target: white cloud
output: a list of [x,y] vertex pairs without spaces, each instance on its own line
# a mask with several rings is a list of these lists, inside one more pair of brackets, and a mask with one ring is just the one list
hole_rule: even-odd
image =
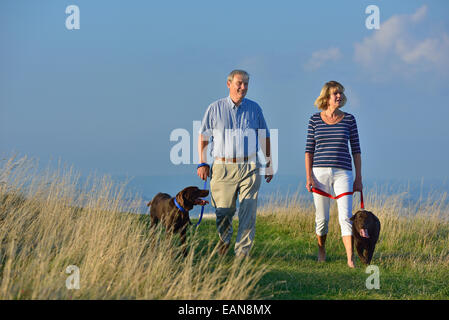
[[414,22],[418,22],[424,19],[427,13],[427,7],[428,6],[424,5],[422,7],[417,10],[414,14],[410,16],[410,19]]
[[342,55],[339,48],[336,48],[332,47],[327,49],[317,51],[312,53],[312,55],[308,62],[304,63],[304,68],[308,70],[315,70],[319,68],[329,61],[335,61],[339,60],[342,56]]
[[423,34],[422,24],[427,15],[427,6],[423,6],[414,13],[409,15],[397,15],[393,16],[380,25],[380,29],[376,31],[370,36],[365,38],[359,43],[355,43],[354,48],[354,61],[374,73],[378,73],[388,71],[392,71],[398,73],[408,74],[420,71],[449,71],[449,35],[446,33],[418,38],[415,33],[416,28],[421,28],[419,34]]

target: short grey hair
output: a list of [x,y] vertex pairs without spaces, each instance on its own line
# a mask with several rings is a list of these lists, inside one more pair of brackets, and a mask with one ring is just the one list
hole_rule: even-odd
[[240,75],[248,81],[249,81],[249,75],[246,71],[238,69],[231,71],[227,78],[227,81],[232,81],[235,75]]

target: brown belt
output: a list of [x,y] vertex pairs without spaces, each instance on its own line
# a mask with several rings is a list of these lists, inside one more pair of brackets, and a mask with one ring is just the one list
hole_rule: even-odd
[[250,160],[255,158],[255,156],[250,156],[252,157],[233,158],[221,158],[217,157],[214,159],[224,162],[230,162],[235,163],[248,162]]

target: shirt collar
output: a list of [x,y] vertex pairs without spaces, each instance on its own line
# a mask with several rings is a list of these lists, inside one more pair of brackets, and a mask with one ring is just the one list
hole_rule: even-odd
[[230,94],[227,98],[229,103],[230,103],[231,108],[234,110],[236,110],[236,109],[241,107],[245,105],[245,102],[246,98],[243,99],[239,106],[236,106],[234,102],[232,100],[230,96]]

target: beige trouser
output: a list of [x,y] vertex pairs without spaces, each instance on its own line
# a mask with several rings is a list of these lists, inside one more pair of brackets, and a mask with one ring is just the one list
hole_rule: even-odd
[[233,231],[232,220],[236,210],[236,200],[238,195],[239,203],[238,216],[239,220],[237,236],[235,246],[235,254],[238,255],[242,254],[247,255],[254,241],[258,192],[261,182],[261,177],[256,163],[225,163],[220,160],[215,160],[212,169],[210,186],[211,190],[211,203],[216,209],[216,223],[218,232],[221,240],[229,245]]

